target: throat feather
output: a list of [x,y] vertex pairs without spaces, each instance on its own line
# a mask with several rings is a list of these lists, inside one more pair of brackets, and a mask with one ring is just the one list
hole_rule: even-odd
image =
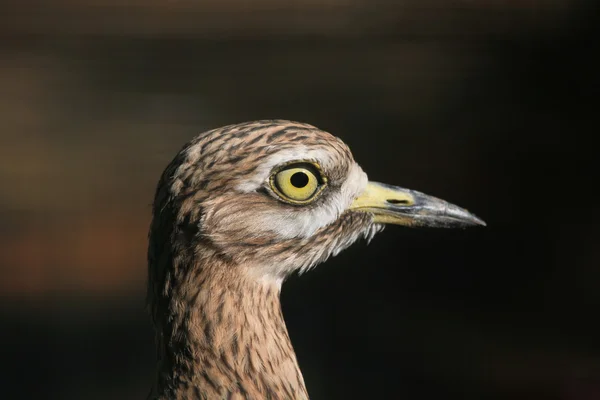
[[[170,323],[162,328],[156,327],[159,334],[159,373],[154,398],[167,399],[199,398],[204,399],[238,398],[245,399],[263,398],[280,399],[308,399],[303,379],[290,341],[281,310],[279,295],[281,286],[275,282],[257,281],[235,268],[221,266],[217,269],[198,266],[182,276],[187,285],[178,284],[172,294],[167,311]],[[203,282],[198,287],[194,282]]]

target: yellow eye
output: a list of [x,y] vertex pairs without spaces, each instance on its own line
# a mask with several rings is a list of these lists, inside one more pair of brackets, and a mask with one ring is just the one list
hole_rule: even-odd
[[317,194],[324,188],[325,180],[314,166],[310,164],[303,163],[286,166],[271,176],[271,188],[285,201],[297,204],[304,204],[309,202],[314,199]]

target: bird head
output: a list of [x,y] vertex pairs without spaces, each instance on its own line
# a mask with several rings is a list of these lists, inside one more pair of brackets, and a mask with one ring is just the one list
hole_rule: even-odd
[[203,253],[226,260],[230,265],[243,266],[244,270],[260,279],[282,280],[292,272],[303,272],[343,250],[362,237],[369,240],[387,224],[412,226],[453,227],[485,224],[465,210],[436,198],[411,190],[369,181],[366,174],[354,160],[349,148],[337,137],[307,124],[277,120],[267,120],[227,126],[201,134],[184,147],[165,171],[159,184],[154,205],[154,219],[151,234],[150,259],[164,257],[159,249],[168,247],[168,254],[188,254],[190,258]]

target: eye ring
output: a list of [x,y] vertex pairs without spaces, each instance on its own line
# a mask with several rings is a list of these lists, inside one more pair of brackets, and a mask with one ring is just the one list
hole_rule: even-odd
[[272,190],[282,201],[291,204],[300,205],[307,204],[315,200],[327,185],[327,179],[318,164],[312,162],[302,161],[294,161],[280,166],[273,171],[269,179],[269,183]]

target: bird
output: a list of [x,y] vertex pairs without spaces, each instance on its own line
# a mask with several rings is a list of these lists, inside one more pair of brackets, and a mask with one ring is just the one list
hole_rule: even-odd
[[153,399],[241,399],[302,400],[310,398],[283,318],[280,302],[281,284],[291,275],[304,273],[350,246],[359,239],[370,240],[388,224],[412,227],[444,227],[449,228],[485,225],[483,221],[463,208],[413,190],[371,181],[355,160],[349,148],[341,139],[310,124],[285,120],[261,120],[229,125],[201,133],[183,146],[163,172],[155,191],[148,243],[148,275],[147,304],[156,334],[157,361],[156,378],[149,396]]

